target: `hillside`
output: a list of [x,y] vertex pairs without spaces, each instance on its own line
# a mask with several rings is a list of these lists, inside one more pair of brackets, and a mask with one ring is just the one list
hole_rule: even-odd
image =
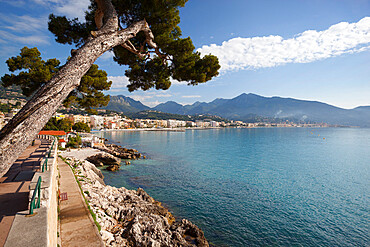
[[128,97],[122,96],[112,96],[112,101],[105,109],[119,111],[124,113],[131,112],[137,112],[150,109],[167,113],[176,114],[187,115],[206,114],[219,116],[223,118],[234,120],[249,121],[260,118],[277,119],[293,119],[296,121],[313,122],[352,126],[370,127],[370,106],[362,106],[352,109],[345,109],[337,107],[324,103],[316,101],[298,100],[299,99],[276,97],[265,97],[250,93],[248,94],[244,93],[232,99],[217,99],[209,103],[203,102],[196,102],[191,105],[182,105],[172,101],[160,104],[153,108],[150,108]]
[[130,113],[137,112],[145,110],[150,110],[151,108],[144,105],[139,101],[137,101],[129,97],[123,96],[124,95],[119,95],[117,96],[110,96],[110,100],[109,104],[101,109],[113,110],[112,111],[127,113]]

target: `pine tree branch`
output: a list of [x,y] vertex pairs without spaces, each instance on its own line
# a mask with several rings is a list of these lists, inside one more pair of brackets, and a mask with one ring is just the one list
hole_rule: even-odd
[[117,31],[119,28],[119,19],[117,15],[116,11],[111,1],[109,0],[94,0],[97,4],[98,8],[96,11],[95,16],[95,22],[98,29],[97,31],[92,31],[91,33],[94,38],[103,34],[111,33]]
[[148,25],[145,20],[134,23],[125,29],[112,32],[104,33],[97,37],[88,41],[75,52],[73,57],[54,75],[52,79],[36,92],[23,108],[9,122],[0,132],[0,177],[5,174],[17,158],[31,143],[35,137],[48,121],[72,90],[79,86],[82,76],[86,73],[97,58],[107,51],[118,45],[124,44],[130,39],[136,36],[138,32],[146,30]]

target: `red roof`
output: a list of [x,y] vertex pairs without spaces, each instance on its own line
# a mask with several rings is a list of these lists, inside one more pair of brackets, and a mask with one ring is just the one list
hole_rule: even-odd
[[64,139],[59,139],[59,143],[66,142]]
[[40,130],[39,135],[48,135],[59,136],[63,136],[67,134],[63,131],[54,131],[50,130],[52,131],[41,131]]

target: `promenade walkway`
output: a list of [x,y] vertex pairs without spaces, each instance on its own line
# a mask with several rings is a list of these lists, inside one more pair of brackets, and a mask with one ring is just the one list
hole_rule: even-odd
[[45,155],[49,141],[37,139],[34,145],[27,148],[21,156],[17,159],[9,170],[4,176],[0,178],[0,246],[4,245],[15,216],[17,212],[27,210],[28,206],[29,189],[29,185],[34,173],[40,169],[40,161]]
[[94,223],[81,194],[81,191],[76,181],[73,173],[70,167],[62,160],[58,157],[58,163],[60,175],[60,193],[67,193],[68,199],[60,202],[60,231],[61,245],[62,247],[83,246],[104,246],[97,228]]

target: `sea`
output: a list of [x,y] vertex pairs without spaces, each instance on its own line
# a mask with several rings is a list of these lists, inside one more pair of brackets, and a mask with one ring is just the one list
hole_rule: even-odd
[[184,132],[148,131],[125,131],[97,132],[98,135],[124,147],[133,148],[144,154],[148,158],[133,161],[129,166],[122,165],[118,172],[110,172],[104,171],[105,181],[109,185],[131,189],[143,188],[146,192],[170,210],[177,219],[186,218],[201,228],[210,244],[214,246],[370,246],[370,129],[360,128],[258,128],[249,129],[225,128],[223,129],[188,130]]

